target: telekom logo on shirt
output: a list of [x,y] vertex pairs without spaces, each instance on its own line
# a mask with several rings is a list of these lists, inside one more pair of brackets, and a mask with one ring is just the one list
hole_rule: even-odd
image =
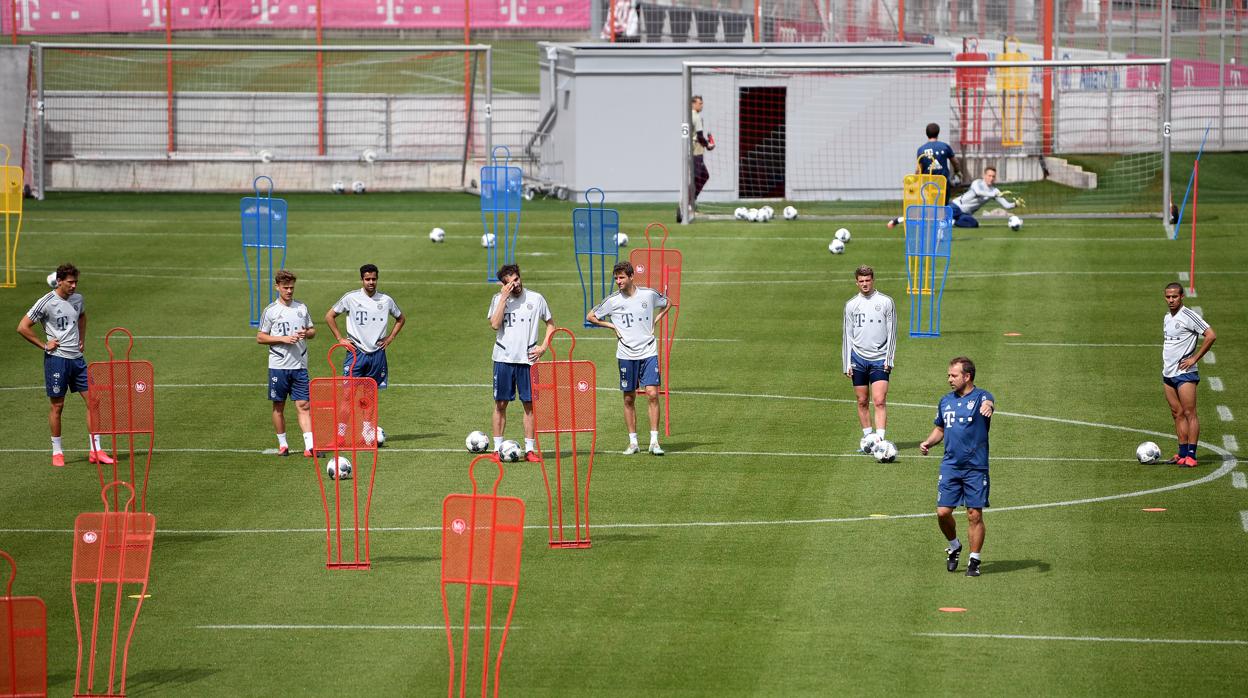
[[[18,34],[164,31],[167,21],[176,30],[243,29],[315,29],[319,3],[324,29],[463,28],[466,8],[470,14],[468,21],[474,29],[538,28],[585,29],[589,24],[589,4],[583,0],[475,0],[265,0],[15,0]],[[12,34],[13,12],[0,12],[0,26],[5,34]]]

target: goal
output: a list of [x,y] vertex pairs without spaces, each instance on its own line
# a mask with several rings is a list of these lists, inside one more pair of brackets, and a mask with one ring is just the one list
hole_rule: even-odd
[[270,175],[281,191],[329,190],[334,181],[361,182],[370,190],[459,189],[470,186],[477,164],[485,160],[491,148],[491,48],[479,45],[381,46],[83,44],[34,44],[35,83],[33,133],[29,135],[32,188],[37,196],[54,189],[129,190],[249,190],[256,175]]
[[702,96],[704,128],[715,137],[716,149],[704,156],[712,177],[694,202],[693,133],[681,141],[684,186],[680,195],[682,219],[733,214],[734,208],[794,201],[802,215],[881,217],[899,215],[902,177],[915,172],[928,123],[940,125],[940,139],[952,145],[966,175],[963,187],[989,167],[998,170],[998,186],[1026,199],[1026,215],[1161,217],[1169,208],[1169,63],[1168,59],[1025,61],[1025,53],[1002,51],[995,60],[895,63],[878,62],[774,63],[684,62],[683,112],[687,120],[692,97]]

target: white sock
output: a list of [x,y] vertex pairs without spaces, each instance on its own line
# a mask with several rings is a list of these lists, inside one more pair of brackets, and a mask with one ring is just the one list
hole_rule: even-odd
[[658,444],[658,431],[652,430],[650,433],[650,444]]
[[494,436],[494,450],[496,451],[500,450],[503,440],[503,436]]
[[629,441],[631,445],[637,445],[638,441],[636,432],[630,432],[628,436],[629,436]]
[[971,552],[973,553],[970,553],[970,559],[978,561],[979,559],[980,561],[980,553],[975,552]]
[[525,438],[525,448],[526,452],[536,452],[535,439]]
[[955,538],[949,541],[948,546],[951,550],[958,550],[961,548],[961,544],[958,538]]
[[313,447],[313,437],[312,432],[304,432],[302,433],[305,450],[310,451]]
[[51,437],[52,447],[52,454],[63,454],[62,437]]
[[93,448],[90,450],[98,451],[102,450],[100,443],[100,436],[97,434],[91,434],[89,442]]
[[877,434],[880,440],[884,440],[885,436],[885,429],[881,428],[876,430],[876,434]]
[[871,435],[873,431],[871,427],[863,427],[863,437]]
[[279,445],[279,449],[288,448],[288,444],[287,437],[285,433],[277,433],[276,436]]

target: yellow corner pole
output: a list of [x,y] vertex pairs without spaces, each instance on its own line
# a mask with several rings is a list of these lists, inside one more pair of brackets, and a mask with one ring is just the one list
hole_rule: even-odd
[[[996,60],[1004,64],[997,71],[997,85],[1001,95],[1001,137],[1002,145],[1008,147],[1016,147],[1024,145],[1023,122],[1026,92],[1029,79],[1029,68],[1008,67],[1008,63],[1028,60],[1028,56],[1020,50],[1021,44],[1016,37],[1010,36],[1003,41],[1003,50]],[[1010,50],[1010,42],[1013,42],[1014,50]]]
[[0,206],[2,206],[5,222],[4,247],[4,277],[0,284],[0,288],[12,288],[16,286],[16,258],[22,219],[23,191],[24,175],[21,167],[8,165],[11,153],[7,145],[0,144],[4,152],[4,164],[0,170]]

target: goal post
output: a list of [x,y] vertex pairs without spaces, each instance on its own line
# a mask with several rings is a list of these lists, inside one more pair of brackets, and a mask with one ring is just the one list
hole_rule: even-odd
[[35,92],[32,101],[31,163],[34,194],[56,189],[164,191],[249,191],[256,175],[269,175],[285,191],[329,191],[334,181],[361,182],[370,190],[460,190],[471,187],[478,166],[488,158],[492,145],[492,48],[486,45],[259,45],[35,43],[34,50]]
[[[1026,215],[1060,217],[1159,217],[1168,222],[1171,100],[1169,58],[1109,60],[977,60],[909,62],[732,62],[688,61],[683,63],[680,218],[731,216],[734,208],[792,201],[804,215],[875,218],[900,216],[902,177],[915,173],[927,123],[940,125],[940,140],[951,144],[964,170],[963,188],[990,166],[998,170],[997,186],[1027,198]],[[711,177],[695,203],[691,99],[702,96],[704,128],[715,135],[716,150],[703,156]]]

